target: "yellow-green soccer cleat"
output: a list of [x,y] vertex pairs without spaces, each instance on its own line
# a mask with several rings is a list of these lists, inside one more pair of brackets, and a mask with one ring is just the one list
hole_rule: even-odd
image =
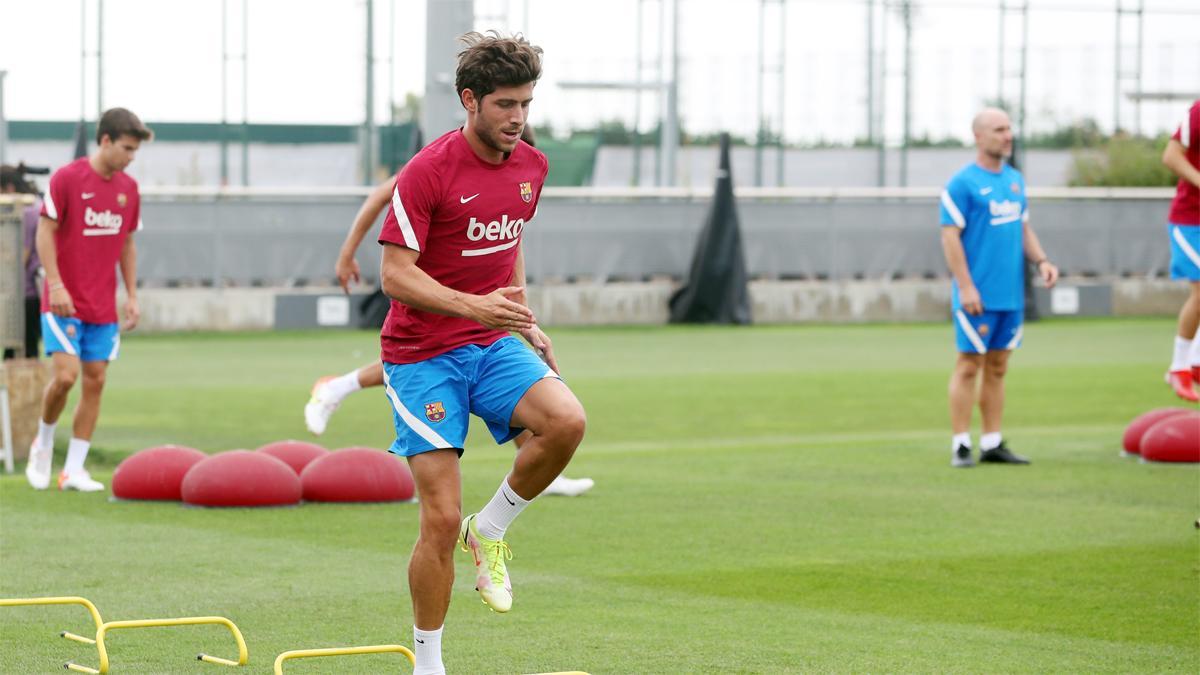
[[508,545],[502,540],[492,540],[479,535],[475,522],[477,514],[472,514],[463,520],[460,531],[460,546],[462,550],[472,554],[476,569],[476,589],[480,594],[483,602],[496,612],[501,613],[508,612],[512,605],[512,586],[504,561],[512,559],[512,553]]

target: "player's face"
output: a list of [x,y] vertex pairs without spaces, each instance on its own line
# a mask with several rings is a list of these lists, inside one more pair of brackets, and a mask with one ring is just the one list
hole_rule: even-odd
[[121,135],[114,141],[107,135],[101,138],[100,153],[105,164],[113,171],[123,171],[133,160],[141,142],[137,137],[129,135]]
[[533,96],[534,82],[523,85],[499,88],[479,100],[474,100],[474,110],[467,109],[473,121],[472,126],[480,141],[490,148],[500,153],[509,153],[516,147],[525,125]]
[[982,128],[977,137],[978,147],[986,154],[996,159],[1002,159],[1012,154],[1013,133],[1009,119],[1002,115],[995,115],[985,120]]

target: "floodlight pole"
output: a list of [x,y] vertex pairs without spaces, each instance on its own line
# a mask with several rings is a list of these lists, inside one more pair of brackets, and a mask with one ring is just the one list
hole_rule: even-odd
[[104,110],[103,95],[103,46],[104,24],[104,0],[98,0],[97,23],[97,90],[96,94],[97,108],[97,124]]
[[248,10],[249,0],[242,0],[243,15],[242,20],[242,63],[243,67],[242,88],[242,155],[241,159],[242,167],[242,186],[249,186],[249,139],[248,116]]
[[663,173],[663,185],[673,187],[676,183],[676,155],[678,147],[678,99],[679,45],[679,0],[671,0],[671,23],[670,32],[671,36],[670,79],[666,87],[666,106],[660,143],[662,149]]
[[373,7],[373,0],[366,0],[366,65],[365,74],[366,78],[365,115],[363,129],[362,159],[363,165],[363,185],[369,185],[373,184],[373,163],[372,159],[374,128],[373,116],[374,94]]
[[7,71],[0,69],[0,164],[6,163],[7,140],[8,132],[8,126],[4,108],[4,84]]
[[905,36],[904,41],[904,94],[903,133],[900,160],[899,186],[904,187],[908,186],[908,154],[911,132],[911,119],[912,69],[912,0],[904,0],[900,6],[904,23]]
[[228,67],[227,14],[227,0],[221,0],[221,115],[220,138],[220,173],[219,184],[223,187],[228,185],[228,142],[227,133],[228,117],[227,113],[228,95],[227,71]]

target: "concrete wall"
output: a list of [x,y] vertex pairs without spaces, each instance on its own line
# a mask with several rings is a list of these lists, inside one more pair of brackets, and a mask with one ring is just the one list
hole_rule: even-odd
[[[749,283],[754,322],[761,324],[817,322],[841,323],[947,321],[950,311],[950,288],[947,280],[866,281],[832,282],[806,281],[757,281]],[[299,289],[237,288],[144,289],[140,294],[143,315],[140,332],[203,330],[269,330],[281,325],[301,328],[305,321],[294,312],[299,303],[279,303],[280,296],[343,296],[339,287]],[[668,320],[667,303],[678,284],[667,279],[647,282],[552,284],[530,286],[530,303],[545,326],[616,324],[664,325]],[[1094,315],[1096,306],[1117,316],[1174,315],[1188,295],[1186,284],[1161,280],[1125,279],[1119,280],[1065,279],[1062,287],[1078,286],[1084,298],[1099,291],[1112,294],[1107,302],[1083,303],[1081,313]],[[318,328],[315,308],[307,326]],[[289,307],[286,318],[280,314],[280,307]]]

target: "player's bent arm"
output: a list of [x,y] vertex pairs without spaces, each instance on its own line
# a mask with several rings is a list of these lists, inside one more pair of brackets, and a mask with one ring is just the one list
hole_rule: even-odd
[[1200,188],[1200,171],[1188,161],[1184,146],[1178,140],[1170,139],[1167,144],[1162,157],[1162,162],[1178,176],[1195,186]]
[[358,211],[342,245],[340,252],[341,257],[353,259],[362,241],[391,199],[395,184],[395,177],[383,181],[373,189]]
[[396,244],[384,243],[380,278],[383,292],[392,299],[419,310],[474,320],[490,328],[509,330],[524,330],[533,325],[534,319],[529,309],[509,298],[523,290],[515,287],[501,288],[485,296],[461,292],[442,285],[417,266],[419,252]]

